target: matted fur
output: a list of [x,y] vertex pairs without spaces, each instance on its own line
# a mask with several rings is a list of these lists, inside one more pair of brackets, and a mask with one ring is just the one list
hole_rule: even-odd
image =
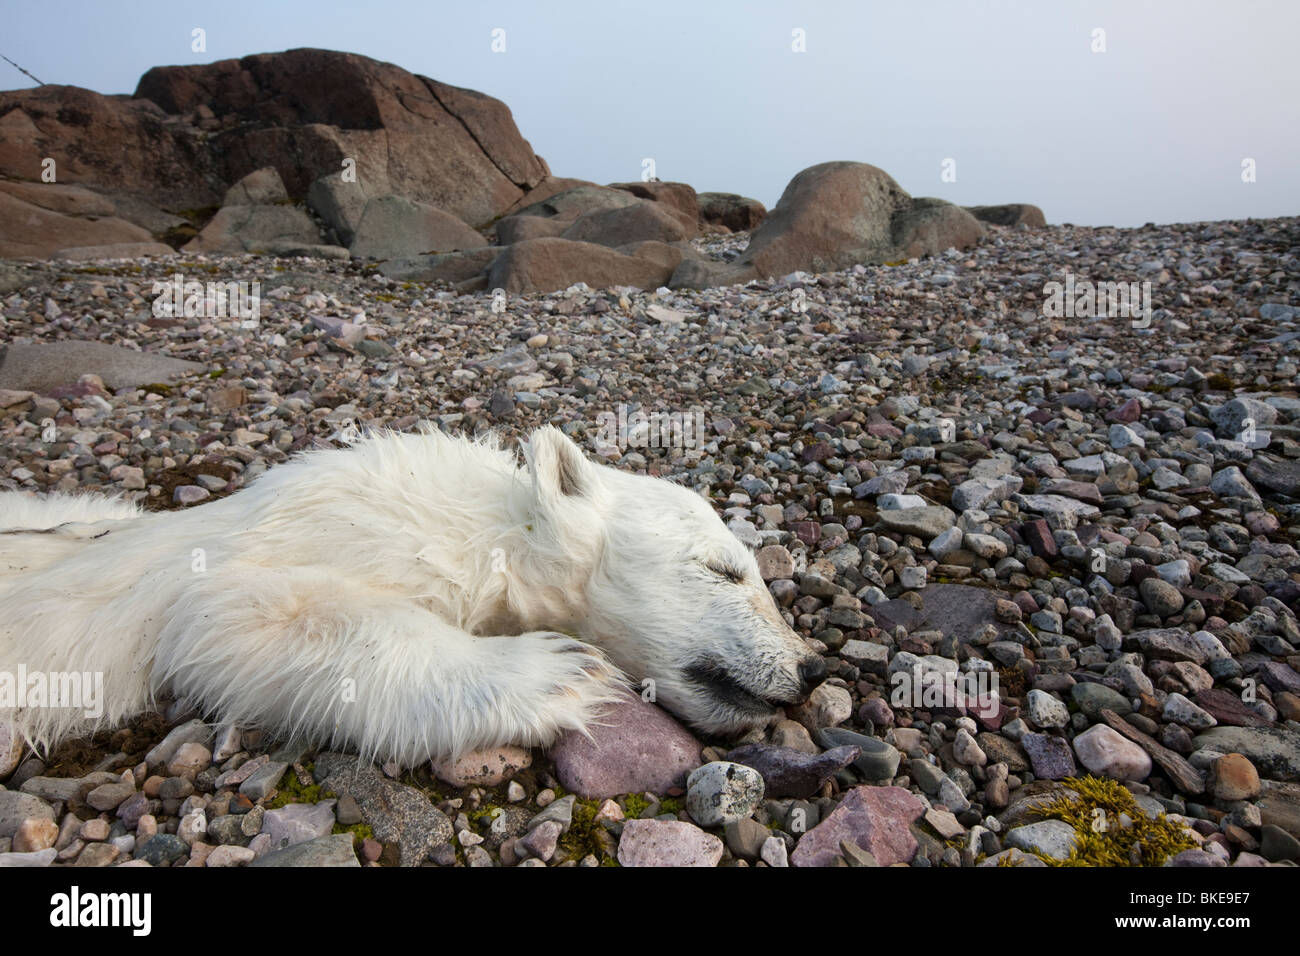
[[658,700],[701,729],[728,733],[769,721],[780,703],[801,699],[807,689],[798,669],[811,655],[780,618],[749,551],[732,536],[702,497],[672,483],[593,465],[557,430],[547,427],[531,435],[524,468],[492,439],[475,441],[431,431],[377,434],[345,449],[308,452],[272,470],[235,495],[182,512],[143,513],[132,504],[109,498],[0,494],[0,671],[103,672],[104,714],[92,722],[76,709],[30,708],[0,714],[36,747],[127,720],[165,693],[190,699],[212,718],[409,764],[498,744],[547,745],[564,729],[583,730],[626,678],[651,680]]

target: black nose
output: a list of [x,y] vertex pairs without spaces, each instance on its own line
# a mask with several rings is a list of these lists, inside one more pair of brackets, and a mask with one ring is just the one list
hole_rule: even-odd
[[827,676],[827,666],[824,659],[819,655],[810,658],[799,666],[798,673],[802,683],[802,689],[806,694],[824,681]]

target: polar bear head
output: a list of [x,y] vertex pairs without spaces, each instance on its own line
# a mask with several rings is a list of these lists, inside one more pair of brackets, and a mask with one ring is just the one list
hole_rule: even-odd
[[602,648],[615,664],[670,711],[707,734],[734,734],[768,724],[781,715],[782,707],[799,703],[826,677],[825,663],[785,623],[749,549],[736,538],[702,496],[667,480],[635,475],[591,463],[563,433],[548,427],[532,433],[526,452],[533,480],[534,515],[547,529],[546,535],[582,568],[575,581],[581,592],[580,637]]

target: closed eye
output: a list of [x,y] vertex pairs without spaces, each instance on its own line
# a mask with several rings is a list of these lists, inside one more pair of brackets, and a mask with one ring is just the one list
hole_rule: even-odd
[[707,567],[709,571],[724,578],[732,583],[739,584],[744,582],[744,573],[730,566],[723,564],[709,564]]

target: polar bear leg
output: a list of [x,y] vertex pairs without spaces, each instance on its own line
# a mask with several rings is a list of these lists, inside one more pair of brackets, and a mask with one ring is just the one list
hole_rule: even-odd
[[619,673],[595,648],[561,634],[537,632],[513,636],[479,637],[466,633],[416,604],[374,591],[324,568],[262,569],[212,571],[209,580],[192,587],[172,609],[161,633],[154,668],[154,686],[185,697],[222,719],[324,744],[355,747],[367,758],[392,759],[408,766],[430,759],[454,757],[477,748],[501,744],[548,745],[564,729],[582,730],[602,704],[616,698]]

